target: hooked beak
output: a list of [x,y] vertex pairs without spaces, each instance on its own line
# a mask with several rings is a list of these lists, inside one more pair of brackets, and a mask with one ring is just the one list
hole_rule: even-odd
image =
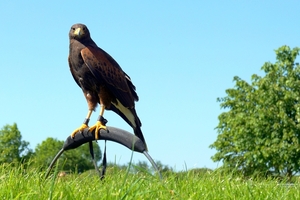
[[74,32],[74,34],[78,36],[79,37],[83,35],[84,33],[84,31],[80,28],[76,28]]

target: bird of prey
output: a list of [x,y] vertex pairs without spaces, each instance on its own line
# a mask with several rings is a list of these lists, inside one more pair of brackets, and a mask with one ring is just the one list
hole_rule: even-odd
[[74,24],[71,28],[69,34],[70,43],[68,60],[71,73],[75,81],[82,90],[88,105],[88,113],[82,125],[72,132],[71,136],[74,137],[76,133],[88,127],[89,120],[92,113],[98,104],[100,104],[100,115],[95,125],[88,128],[91,131],[95,130],[95,138],[98,139],[98,133],[100,129],[106,129],[106,121],[103,116],[105,110],[112,110],[125,120],[134,130],[134,134],[142,140],[146,146],[146,143],[141,128],[141,122],[138,117],[135,108],[135,102],[139,99],[134,86],[129,76],[124,72],[116,61],[107,53],[99,47],[96,44],[91,38],[90,33],[86,25],[82,24]]

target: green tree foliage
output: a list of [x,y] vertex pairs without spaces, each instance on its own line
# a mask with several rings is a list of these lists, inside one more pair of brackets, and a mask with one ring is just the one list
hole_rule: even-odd
[[[169,166],[164,164],[160,161],[156,161],[156,164],[158,168],[161,173],[168,172],[173,172],[173,168]],[[152,168],[154,167],[151,167],[152,171],[156,171]]]
[[[143,171],[151,173],[155,173],[156,171],[150,163],[146,161],[138,161],[138,162],[133,164],[132,172],[135,173],[137,173],[139,171]],[[169,172],[173,172],[173,169],[167,165],[165,165],[160,161],[156,161],[156,166],[157,164],[158,170],[162,173]],[[128,164],[129,166],[129,163]]]
[[295,61],[300,49],[298,48],[291,49],[287,46],[282,46],[276,51],[276,63],[267,62],[261,67],[266,76],[262,77],[255,74],[251,77],[252,83],[250,84],[236,76],[234,78],[235,88],[226,90],[227,97],[222,98],[218,98],[221,108],[228,110],[219,115],[219,123],[217,127],[218,135],[217,140],[209,147],[214,148],[218,151],[212,158],[215,161],[223,161],[223,167],[230,169],[238,169],[242,171],[244,175],[262,174],[281,175],[291,177],[300,171],[300,103],[300,66]]
[[[66,151],[65,151],[59,159],[59,169],[65,171],[82,172],[90,169],[94,169],[94,166],[92,162],[88,144],[85,144],[75,149]],[[60,141],[56,139],[52,138],[48,138],[40,144],[38,144],[35,150],[35,163],[38,167],[43,169],[49,166],[51,162],[54,157],[62,147],[65,141]],[[98,143],[94,143],[93,146],[95,157],[96,162],[99,162],[101,159],[101,152]]]
[[29,148],[29,142],[22,140],[21,132],[19,131],[16,123],[12,124],[14,125],[5,125],[0,131],[0,164],[7,163],[14,163],[18,164],[26,158],[27,158],[32,154],[32,150],[30,149]]
[[[109,172],[110,168],[127,171],[129,166],[130,168],[129,172],[135,174],[140,172],[155,173],[156,173],[156,171],[153,167],[149,161],[139,161],[135,163],[130,163],[121,165],[114,163],[109,162],[108,165],[108,170]],[[156,164],[158,168],[161,173],[170,173],[175,171],[170,167],[167,165],[162,164],[162,162],[160,161],[156,161]]]
[[[131,168],[133,172],[134,173],[138,173],[136,172],[141,171],[150,172],[151,170],[151,169],[148,164],[148,162],[144,161],[138,161],[137,163],[133,163],[133,168]],[[129,162],[128,165],[130,164]]]

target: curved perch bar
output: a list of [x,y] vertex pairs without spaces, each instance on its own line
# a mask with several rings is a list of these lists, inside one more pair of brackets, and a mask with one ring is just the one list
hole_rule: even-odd
[[[131,150],[144,154],[150,162],[161,178],[162,178],[157,166],[154,161],[151,157],[146,150],[146,146],[144,144],[139,138],[132,134],[124,130],[113,127],[107,126],[107,130],[103,130],[103,129],[100,130],[100,134],[98,136],[99,140],[106,140],[118,143],[126,147]],[[46,178],[47,178],[53,166],[64,151],[77,148],[78,147],[85,143],[91,142],[91,141],[95,140],[94,131],[90,132],[88,128],[81,132],[82,133],[77,133],[74,138],[68,137],[65,142],[62,148],[54,158],[49,166],[46,174]]]

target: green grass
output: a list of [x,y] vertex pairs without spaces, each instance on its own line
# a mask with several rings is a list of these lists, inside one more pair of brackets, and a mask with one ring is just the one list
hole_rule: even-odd
[[128,174],[126,170],[121,170],[112,167],[108,168],[106,177],[104,181],[100,181],[98,176],[92,171],[86,172],[82,174],[71,174],[58,178],[53,174],[45,181],[44,174],[35,169],[24,170],[21,166],[18,168],[3,164],[0,168],[0,199],[32,199],[36,200],[41,199],[120,199],[201,199],[273,199],[298,199],[300,196],[300,183],[296,182],[294,185],[289,185],[272,180],[246,180],[228,175],[223,175],[217,172],[197,173],[193,171],[165,174],[162,181],[157,176],[142,172],[135,174]]

